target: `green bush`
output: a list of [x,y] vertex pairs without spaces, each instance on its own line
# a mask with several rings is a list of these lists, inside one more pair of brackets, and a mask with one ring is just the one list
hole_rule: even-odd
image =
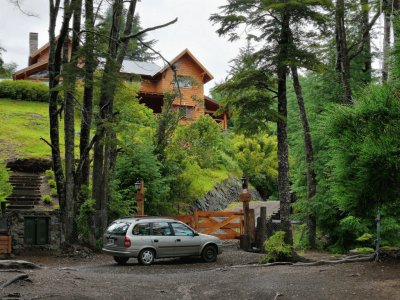
[[267,263],[281,261],[290,261],[292,258],[292,249],[291,245],[284,243],[285,231],[277,231],[269,238],[264,242],[264,249],[266,254],[261,258],[261,263]]
[[54,171],[50,169],[48,170],[46,170],[44,174],[45,174],[46,178],[51,179],[55,178],[54,177]]
[[36,82],[25,80],[19,80],[15,81],[11,80],[5,80],[0,82],[0,98],[8,98],[18,100],[22,100],[40,102],[48,102],[49,96],[49,88],[44,84]]
[[49,179],[48,181],[48,185],[53,188],[56,187],[56,181],[53,179]]
[[58,196],[57,189],[56,188],[52,188],[50,194],[52,197],[57,197]]
[[7,197],[11,194],[12,190],[12,186],[11,185],[8,181],[9,175],[8,171],[6,167],[3,163],[0,162],[0,202],[1,202],[5,201],[6,197]]
[[372,248],[368,247],[359,247],[361,248],[356,248],[354,251],[355,253],[360,254],[371,254],[375,252],[376,251]]
[[82,237],[84,241],[88,241],[90,229],[90,219],[95,210],[94,205],[95,207],[95,200],[91,198],[89,198],[81,205],[79,215],[77,219],[77,224],[79,235]]
[[42,198],[44,204],[50,205],[52,202],[52,197],[49,195],[44,195]]

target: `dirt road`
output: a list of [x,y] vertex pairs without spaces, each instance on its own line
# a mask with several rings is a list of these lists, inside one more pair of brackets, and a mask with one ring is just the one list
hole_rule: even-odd
[[[97,255],[89,259],[79,259],[48,257],[19,257],[39,264],[43,264],[45,268],[38,270],[26,271],[32,282],[17,282],[0,291],[0,299],[153,299],[279,299],[400,299],[400,263],[391,261],[376,263],[356,263],[326,266],[306,267],[281,266],[267,267],[233,267],[236,265],[254,263],[260,258],[259,254],[242,252],[233,247],[228,247],[215,264],[207,264],[198,259],[179,259],[161,260],[149,267],[140,266],[134,258],[125,266],[117,266],[109,256]],[[0,280],[4,281],[18,273],[0,272]]]

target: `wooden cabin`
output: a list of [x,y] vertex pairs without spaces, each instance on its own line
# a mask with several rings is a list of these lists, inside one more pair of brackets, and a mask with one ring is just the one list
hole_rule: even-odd
[[[204,95],[204,85],[214,78],[211,74],[195,57],[187,48],[170,62],[176,69],[178,83],[182,96],[174,100],[173,105],[185,114],[182,123],[189,123],[203,115],[210,115],[223,129],[227,129],[227,113],[217,114],[214,113],[220,108],[218,102]],[[176,83],[174,79],[174,73],[168,65],[161,67],[154,63],[128,60],[124,60],[120,71],[124,78],[129,81],[133,81],[140,78],[141,84],[139,94],[140,102],[152,109],[154,113],[160,113],[163,105],[164,94],[173,90]],[[30,54],[27,67],[18,71],[14,75],[14,80],[33,80],[44,81],[48,80],[48,71],[49,43],[38,49],[37,44],[37,33],[35,45],[35,36],[30,35]]]

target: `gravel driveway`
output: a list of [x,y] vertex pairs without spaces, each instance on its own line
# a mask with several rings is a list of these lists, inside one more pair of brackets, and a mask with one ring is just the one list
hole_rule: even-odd
[[[134,258],[125,266],[117,266],[111,257],[99,255],[86,259],[51,257],[17,257],[40,264],[45,268],[39,270],[25,271],[29,276],[31,282],[24,281],[15,283],[0,291],[0,299],[172,299],[326,299],[400,299],[400,263],[391,261],[378,263],[357,263],[312,267],[277,266],[271,267],[253,267],[246,264],[254,264],[259,260],[260,254],[243,252],[237,249],[236,244],[229,244],[216,263],[207,264],[196,258],[159,260],[152,266],[140,266]],[[0,272],[0,280],[3,281],[17,274],[12,272]]]

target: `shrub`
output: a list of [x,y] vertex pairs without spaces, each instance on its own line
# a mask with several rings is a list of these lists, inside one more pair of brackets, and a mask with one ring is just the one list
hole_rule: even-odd
[[56,188],[52,188],[50,194],[52,197],[57,197],[58,196],[57,189]]
[[8,181],[9,175],[8,171],[4,164],[0,162],[0,202],[1,202],[5,201],[6,197],[7,197],[11,194],[12,190],[12,186],[11,185]]
[[44,195],[42,198],[42,199],[44,203],[45,204],[50,205],[52,202],[52,197],[49,195]]
[[50,179],[54,178],[54,171],[50,169],[48,170],[46,170],[44,174],[45,174],[46,178]]
[[48,185],[53,188],[56,187],[56,181],[53,179],[49,179],[48,181]]
[[77,219],[77,225],[79,234],[84,241],[88,241],[90,229],[90,222],[91,216],[95,210],[94,205],[95,207],[95,200],[91,198],[89,198],[81,205],[79,215]]
[[18,100],[22,100],[40,102],[48,102],[49,96],[49,88],[44,84],[36,82],[25,80],[19,80],[15,81],[11,80],[5,80],[0,82],[0,98],[8,98]]
[[354,251],[355,253],[360,254],[365,254],[365,255],[374,253],[376,251],[372,248],[368,247],[359,247],[361,248],[356,248]]
[[266,263],[280,261],[288,261],[292,259],[292,249],[291,245],[284,243],[285,231],[277,231],[269,238],[264,242],[264,246],[265,254],[261,260],[261,263]]

